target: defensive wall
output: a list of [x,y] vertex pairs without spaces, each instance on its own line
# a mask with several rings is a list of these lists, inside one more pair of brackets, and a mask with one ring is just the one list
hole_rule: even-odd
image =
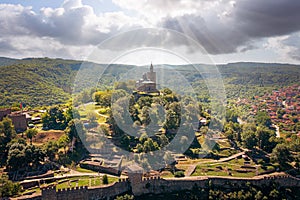
[[79,187],[55,190],[57,189],[55,187],[51,187],[42,189],[42,194],[38,197],[31,198],[35,200],[80,200],[89,199],[93,200],[102,199],[112,199],[116,196],[121,195],[127,192],[131,192],[137,196],[148,194],[157,194],[168,193],[183,190],[192,190],[196,188],[202,188],[207,189],[211,185],[221,188],[227,189],[228,188],[244,188],[249,183],[256,186],[270,186],[274,184],[277,184],[283,187],[300,187],[300,179],[298,179],[288,175],[283,175],[281,174],[272,176],[268,175],[251,178],[229,177],[197,177],[175,178],[168,178],[164,179],[159,177],[142,178],[139,182],[135,181],[131,183],[129,179],[120,179],[119,182],[104,186],[92,187]]

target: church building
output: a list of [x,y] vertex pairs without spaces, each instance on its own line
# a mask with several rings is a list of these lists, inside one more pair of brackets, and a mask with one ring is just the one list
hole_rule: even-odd
[[136,81],[136,86],[137,92],[151,93],[155,93],[159,92],[156,87],[156,71],[155,73],[153,67],[152,62],[150,66],[150,71],[143,74],[142,79]]

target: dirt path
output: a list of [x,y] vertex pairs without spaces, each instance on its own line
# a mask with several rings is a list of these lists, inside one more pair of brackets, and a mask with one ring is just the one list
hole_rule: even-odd
[[244,151],[239,153],[238,153],[226,158],[224,158],[217,160],[209,161],[205,161],[199,162],[190,166],[185,172],[185,176],[189,177],[195,170],[197,166],[198,165],[208,163],[213,163],[226,162],[234,159],[245,154],[246,151]]
[[274,123],[273,125],[276,129],[276,137],[279,138],[280,138],[280,135],[279,126],[275,125]]

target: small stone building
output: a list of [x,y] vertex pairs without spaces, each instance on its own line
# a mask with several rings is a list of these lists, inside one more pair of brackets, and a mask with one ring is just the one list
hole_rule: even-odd
[[13,124],[16,131],[17,132],[23,132],[27,130],[27,123],[26,114],[19,112],[16,112],[9,114],[8,117],[11,118]]

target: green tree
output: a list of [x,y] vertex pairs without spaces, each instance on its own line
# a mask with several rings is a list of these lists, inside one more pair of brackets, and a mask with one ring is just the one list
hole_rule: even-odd
[[42,120],[43,126],[45,129],[46,127],[50,129],[64,129],[66,125],[66,118],[63,109],[59,106],[56,105],[56,106],[49,107],[51,108],[42,116]]
[[71,106],[67,108],[64,114],[65,116],[65,123],[67,124],[73,119],[80,119],[80,115],[78,110],[75,108]]
[[8,154],[7,165],[10,168],[8,169],[15,170],[20,169],[27,166],[26,153],[25,155],[26,143],[14,143],[10,146]]
[[271,119],[267,112],[265,111],[260,111],[258,112],[257,112],[256,116],[256,120],[257,124],[260,124],[267,127],[270,127],[272,123],[271,120]]
[[8,180],[8,177],[2,174],[0,177],[0,195],[1,199],[6,199],[6,197],[11,197],[16,195],[20,193],[22,188],[21,187],[19,183],[13,183],[12,181]]
[[264,194],[260,191],[258,191],[255,196],[255,200],[262,200],[264,196]]
[[169,144],[169,141],[165,134],[162,134],[159,138],[160,142],[160,146],[163,147]]
[[7,160],[8,152],[9,148],[7,146],[16,136],[16,135],[11,119],[7,118],[5,118],[1,121],[0,122],[0,165],[5,164],[6,160]]
[[269,196],[273,199],[279,199],[280,195],[279,191],[275,189],[274,189],[270,192]]
[[238,115],[236,111],[231,109],[227,109],[226,112],[226,120],[227,122],[231,121],[232,122],[237,123],[237,121]]
[[72,119],[68,124],[67,129],[66,127],[65,132],[68,136],[71,142],[72,141],[74,137],[78,143],[81,139],[85,139],[85,135],[86,131],[83,125],[82,121],[81,121],[77,119]]
[[158,146],[157,142],[154,141],[150,138],[149,138],[144,142],[143,147],[144,145],[144,152],[154,151],[155,150],[159,149],[159,144]]
[[109,107],[111,106],[111,102],[112,92],[108,90],[106,91],[99,91],[94,93],[93,98],[94,101],[101,106],[105,107]]
[[184,177],[185,175],[183,171],[178,171],[174,173],[174,177],[179,177],[177,178],[181,177]]
[[103,175],[102,180],[103,185],[104,184],[108,184],[109,183],[108,178],[108,176],[107,175]]
[[32,141],[33,137],[35,137],[36,136],[38,132],[37,129],[33,128],[34,129],[30,129],[26,130],[25,135],[26,133],[26,137],[30,140],[30,144],[32,145]]
[[243,146],[249,149],[253,149],[253,147],[257,145],[257,139],[255,133],[255,132],[248,130],[250,131],[242,132],[241,136],[242,140],[242,142]]
[[287,146],[288,145],[282,144],[277,144],[275,148],[273,150],[271,155],[271,159],[274,161],[279,163],[282,167],[285,167],[292,159],[291,153]]
[[173,130],[178,128],[180,124],[180,120],[178,114],[172,110],[168,110],[167,112],[166,119],[164,123],[164,127],[166,130],[170,130],[174,129]]
[[110,135],[110,131],[108,127],[106,125],[102,124],[101,124],[99,128],[100,128],[100,133],[101,133],[106,136]]
[[143,152],[144,149],[142,144],[138,143],[136,146],[137,152],[139,153]]
[[42,161],[44,161],[45,155],[44,151],[39,147],[37,146],[31,145],[27,145],[25,148],[25,159],[27,164],[32,163],[32,166],[35,167],[39,166]]
[[271,152],[274,146],[273,146],[271,141],[271,137],[275,137],[275,133],[266,127],[258,126],[257,129],[256,134],[258,142],[258,147],[268,152]]
[[58,141],[58,146],[59,148],[63,148],[64,150],[65,155],[66,153],[66,148],[70,142],[70,140],[67,134],[65,134],[61,136]]
[[143,106],[141,113],[139,117],[143,125],[147,125],[146,126],[150,124],[151,120],[149,111],[150,109],[149,107],[145,106],[144,108]]
[[121,142],[123,148],[128,149],[129,149],[130,141],[130,136],[129,136],[125,134],[122,136],[120,143]]
[[47,142],[43,147],[43,151],[44,149],[45,154],[49,159],[50,160],[52,161],[55,160],[55,157],[58,152],[59,148],[56,142],[54,141],[51,141]]

